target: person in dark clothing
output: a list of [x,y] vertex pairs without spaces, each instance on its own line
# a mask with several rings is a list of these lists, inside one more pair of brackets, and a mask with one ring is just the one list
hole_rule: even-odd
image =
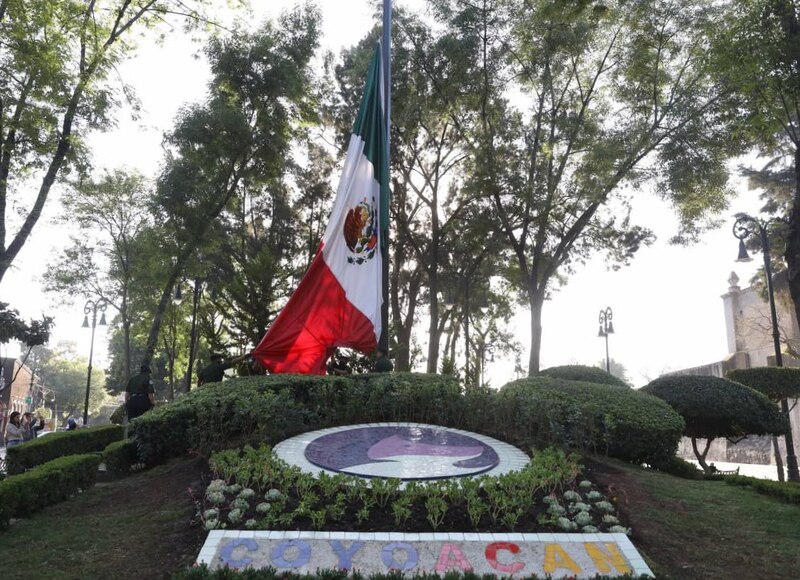
[[45,426],[45,420],[40,414],[38,417],[38,422],[34,419],[33,414],[29,412],[25,412],[23,415],[22,424],[25,431],[23,439],[24,441],[28,441],[34,439],[38,436],[39,431],[43,430]]
[[140,369],[140,373],[132,377],[127,384],[125,395],[126,410],[129,420],[133,419],[140,416],[149,410],[155,405],[154,384],[150,374],[151,372],[147,365],[142,365]]
[[393,372],[393,365],[388,357],[388,353],[384,349],[380,348],[376,350],[376,357],[373,365],[372,372]]
[[222,354],[212,354],[210,358],[211,362],[199,371],[198,376],[198,386],[209,383],[220,382],[224,379],[225,370],[229,369],[248,358],[250,354],[245,354],[241,356],[232,358],[226,361]]

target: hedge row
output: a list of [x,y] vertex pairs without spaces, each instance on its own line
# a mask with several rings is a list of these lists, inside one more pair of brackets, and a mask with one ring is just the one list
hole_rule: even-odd
[[472,430],[506,440],[525,448],[550,446],[586,448],[627,460],[655,464],[674,456],[683,426],[681,418],[662,401],[630,389],[541,377],[517,381],[498,391],[475,388],[462,392],[456,379],[448,376],[402,373],[342,377],[283,375],[242,378],[201,387],[175,402],[152,411],[131,422],[131,434],[143,462],[151,464],[194,450],[204,453],[245,443],[276,443],[287,437],[311,430],[358,423],[396,421],[419,422]]
[[102,425],[98,426],[54,433],[7,449],[7,470],[9,474],[18,474],[57,458],[72,455],[103,451],[110,443],[123,439],[124,431],[122,427],[115,425]]
[[0,527],[7,527],[12,517],[27,516],[46,506],[60,502],[81,490],[87,489],[94,484],[101,457],[95,453],[58,458],[50,461],[21,474],[9,476],[0,482]]
[[763,394],[772,401],[779,401],[786,398],[795,398],[800,397],[800,369],[785,367],[754,367],[745,369],[735,369],[728,372],[726,378],[743,384]]
[[233,441],[276,443],[284,438],[310,430],[345,424],[378,421],[406,421],[427,422],[451,426],[463,421],[464,405],[457,381],[451,377],[405,373],[391,373],[347,377],[292,375],[274,375],[241,378],[219,383],[213,383],[192,391],[175,402],[148,412],[130,423],[130,433],[137,446],[140,459],[149,465],[185,453],[191,449],[207,452],[231,446]]
[[543,444],[587,449],[636,463],[647,463],[657,467],[674,455],[685,423],[670,406],[655,397],[632,390],[624,390],[614,386],[555,379],[540,376],[515,381],[503,387],[497,397],[500,403],[497,413],[501,425],[505,426],[505,439],[519,443],[534,442],[539,446]]
[[135,443],[129,439],[125,440],[116,441],[107,446],[103,452],[102,460],[106,468],[106,472],[113,477],[119,477],[129,474],[135,464],[139,463],[137,448]]
[[800,484],[789,482],[781,482],[738,475],[730,475],[724,477],[724,481],[728,484],[751,488],[759,493],[777,498],[787,503],[800,505]]
[[583,365],[564,365],[548,368],[543,370],[538,374],[541,376],[597,384],[602,384],[630,388],[630,386],[622,380],[602,369],[597,367],[591,367]]
[[[247,568],[240,570],[225,567],[212,570],[203,564],[183,570],[172,576],[173,580],[351,580],[401,580],[405,577],[402,572],[379,573],[366,575],[357,571],[339,570],[322,570],[314,574],[305,575],[283,570],[279,571],[273,568]],[[509,576],[481,575],[470,572],[459,572],[452,570],[447,572],[445,576],[446,580],[498,580]],[[612,576],[601,574],[585,578],[589,580],[650,580],[653,576],[626,574]],[[413,576],[415,580],[442,580],[442,576],[435,573],[424,573]],[[541,576],[534,574],[515,576],[518,580],[541,580],[553,578],[549,575]]]

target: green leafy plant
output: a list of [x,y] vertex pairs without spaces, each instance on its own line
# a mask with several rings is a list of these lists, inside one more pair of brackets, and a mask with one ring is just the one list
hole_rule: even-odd
[[435,531],[436,531],[443,522],[448,509],[448,504],[446,500],[439,495],[430,495],[425,502],[425,506],[427,514],[427,520]]

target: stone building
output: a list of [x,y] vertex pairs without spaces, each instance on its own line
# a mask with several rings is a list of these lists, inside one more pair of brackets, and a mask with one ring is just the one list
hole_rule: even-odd
[[[737,274],[733,271],[728,280],[728,292],[722,296],[729,354],[725,359],[702,366],[681,370],[670,374],[723,376],[732,369],[775,365],[774,346],[770,311],[765,289],[752,286],[742,289]],[[780,274],[773,279],[774,291],[784,366],[800,367],[800,332],[784,274]],[[739,463],[776,463],[770,437],[751,437],[735,444],[725,439],[717,439],[712,444],[706,460]],[[800,439],[800,407],[797,400],[789,400],[790,416],[795,447]],[[695,459],[690,440],[684,437],[679,448],[679,455],[689,459]],[[779,437],[780,455],[785,459],[786,455],[784,437]]]

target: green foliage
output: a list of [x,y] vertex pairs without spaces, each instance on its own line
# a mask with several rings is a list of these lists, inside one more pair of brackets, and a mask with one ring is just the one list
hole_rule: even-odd
[[347,423],[377,421],[417,421],[449,425],[463,421],[464,409],[458,384],[454,378],[406,373],[379,373],[349,377],[294,375],[274,375],[247,377],[206,385],[169,404],[157,408],[131,422],[131,436],[137,441],[141,459],[147,463],[182,454],[191,449],[208,452],[230,444],[232,439],[278,441],[286,436],[318,428]]
[[9,308],[8,303],[0,302],[0,345],[15,339],[21,342],[30,348],[36,346],[44,344],[48,342],[51,328],[53,323],[53,317],[43,316],[41,320],[33,320],[27,323],[19,318],[19,314],[17,310]]
[[623,387],[630,388],[630,386],[620,379],[600,368],[581,365],[565,365],[563,366],[551,367],[540,371],[539,375],[552,378]]
[[641,391],[655,396],[665,401],[677,411],[685,420],[684,434],[690,437],[710,439],[718,437],[737,437],[752,434],[783,434],[788,428],[788,420],[767,397],[744,385],[727,379],[709,376],[665,376],[648,383]]
[[112,424],[119,425],[123,425],[124,419],[126,408],[125,404],[121,404],[113,411],[109,419]]
[[[245,342],[257,342],[274,312],[264,306],[277,302],[286,288],[283,270],[292,268],[295,231],[288,225],[296,221],[285,191],[291,159],[291,148],[313,115],[311,62],[319,40],[320,12],[312,3],[284,12],[277,23],[265,22],[255,33],[239,29],[233,35],[212,37],[205,51],[212,73],[205,102],[184,107],[164,140],[168,150],[152,201],[163,227],[158,245],[170,247],[177,259],[167,268],[146,341],[144,363],[148,363],[156,350],[163,316],[169,304],[174,285],[187,273],[206,279],[215,271],[219,278],[220,303],[234,312],[222,318],[222,332]],[[268,255],[260,251],[267,247],[274,251]],[[252,274],[258,281],[247,279]]]
[[756,367],[745,369],[735,369],[727,373],[726,378],[745,385],[761,393],[771,400],[777,402],[783,399],[800,397],[800,369],[784,367]]
[[658,466],[658,470],[674,476],[686,479],[697,480],[704,479],[704,473],[695,465],[677,456],[673,456]]
[[121,0],[100,0],[86,3],[42,0],[11,0],[2,4],[0,42],[4,48],[0,60],[6,81],[0,87],[0,140],[4,162],[0,166],[0,281],[18,256],[43,211],[53,184],[58,182],[66,171],[85,172],[89,157],[84,139],[92,131],[105,129],[112,125],[112,112],[123,98],[129,96],[128,89],[108,80],[116,65],[134,50],[133,32],[151,23],[172,20],[176,14],[188,15],[182,19],[202,19],[199,9],[206,1],[156,0],[143,5]]
[[179,456],[192,449],[202,452],[208,452],[224,446],[230,446],[234,440],[257,440],[276,441],[303,430],[305,414],[286,393],[277,394],[264,387],[256,378],[250,378],[222,383],[212,383],[194,390],[172,403],[158,407],[130,422],[130,436],[137,444],[140,458],[144,463],[152,464],[168,457]]
[[131,435],[137,443],[142,462],[153,463],[194,450],[204,453],[238,442],[257,441],[277,442],[286,436],[336,425],[366,422],[403,421],[429,423],[483,432],[528,447],[544,448],[551,445],[592,449],[624,459],[655,464],[674,454],[684,424],[679,416],[659,399],[619,387],[539,377],[515,382],[498,391],[473,387],[463,394],[455,377],[406,373],[379,373],[345,377],[294,375],[272,375],[240,378],[204,386],[173,402],[153,410],[131,422]]
[[[497,525],[512,531],[521,517],[536,510],[537,499],[574,487],[581,468],[576,457],[554,449],[546,449],[535,453],[531,461],[519,471],[498,476],[483,476],[453,480],[409,482],[402,489],[399,480],[374,478],[367,482],[362,478],[340,474],[315,477],[277,458],[267,445],[256,448],[246,446],[241,449],[230,449],[212,454],[209,463],[215,478],[206,489],[204,519],[206,529],[237,526],[249,516],[259,521],[250,527],[270,530],[276,525],[285,527],[310,525],[318,529],[330,521],[337,522],[345,518],[367,526],[377,510],[381,515],[391,510],[395,526],[403,526],[412,514],[422,514],[433,531],[468,512],[473,529]],[[592,489],[590,485],[582,491],[590,504],[606,498]],[[591,521],[599,526],[604,526],[600,512]],[[234,511],[234,522],[229,516]]]
[[750,488],[759,493],[777,498],[781,501],[792,504],[800,505],[800,485],[792,482],[779,482],[738,475],[730,475],[723,478],[726,484]]
[[[77,354],[77,345],[73,342],[60,342],[53,347],[37,346],[32,349],[29,364],[47,387],[53,390],[58,407],[63,417],[70,415],[82,415],[85,403],[88,360],[83,356]],[[102,368],[94,367],[92,373],[89,404],[90,418],[109,399],[105,388],[105,376]],[[57,421],[63,418],[57,417]]]
[[637,463],[659,464],[675,454],[683,427],[683,420],[668,406],[654,397],[632,390],[624,390],[618,387],[543,377],[534,377],[510,382],[499,391],[496,412],[499,429],[506,434],[506,439],[525,445],[540,447],[552,445],[592,450]]
[[46,506],[56,503],[90,487],[94,484],[99,464],[101,460],[100,455],[86,454],[58,458],[38,466],[24,473],[9,476],[0,482],[0,527],[6,527],[12,517],[26,517]]
[[116,425],[103,425],[54,433],[7,449],[6,461],[9,474],[18,474],[42,464],[61,457],[92,452],[100,452],[113,442],[123,438],[123,428]]
[[109,444],[103,451],[102,460],[105,465],[107,473],[115,477],[127,475],[131,470],[133,465],[139,462],[137,450],[135,443],[130,440],[120,440]]

